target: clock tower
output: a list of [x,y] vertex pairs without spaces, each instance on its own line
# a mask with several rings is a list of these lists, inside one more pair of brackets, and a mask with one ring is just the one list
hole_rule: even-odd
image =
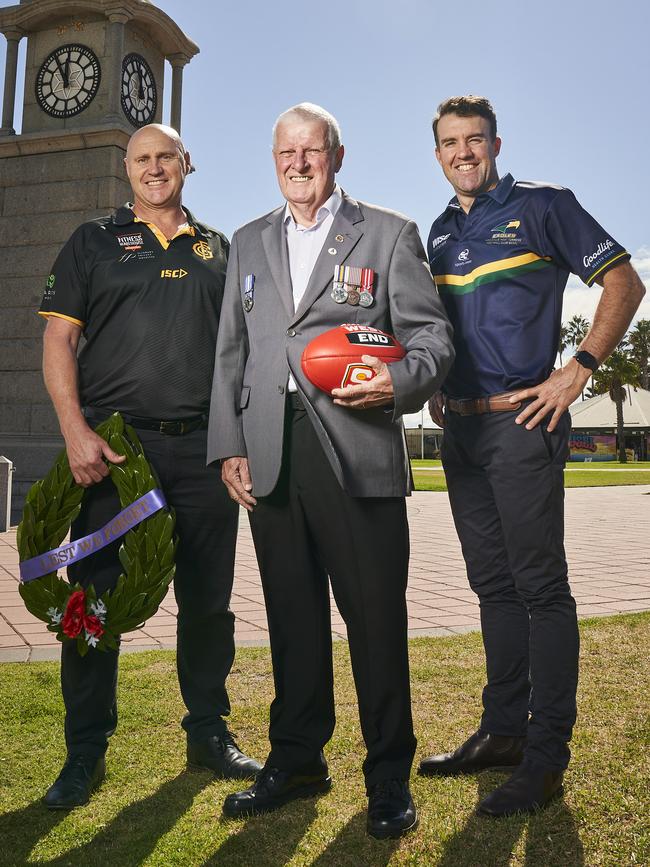
[[[163,11],[147,0],[21,0],[20,4],[0,9],[0,29],[7,41],[0,139],[0,244],[3,265],[0,269],[0,453],[14,462],[14,520],[30,485],[46,473],[62,443],[56,418],[41,380],[41,317],[35,316],[50,268],[64,242],[80,223],[107,213],[129,199],[130,192],[122,162],[129,137],[136,128],[151,122],[165,122],[181,131],[182,70],[199,49]],[[24,96],[20,134],[14,129],[18,52],[21,39],[27,40]],[[162,117],[165,60],[171,65],[171,111],[168,120]]]

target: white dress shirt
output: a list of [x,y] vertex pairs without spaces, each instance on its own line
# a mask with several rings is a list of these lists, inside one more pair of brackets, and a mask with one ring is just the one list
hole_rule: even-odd
[[[285,210],[284,222],[288,251],[289,264],[294,304],[294,311],[297,309],[309,282],[312,272],[342,201],[340,186],[336,185],[331,196],[318,210],[315,224],[307,228],[295,222],[288,203]],[[289,392],[296,392],[297,388],[293,378],[290,374],[288,386]]]

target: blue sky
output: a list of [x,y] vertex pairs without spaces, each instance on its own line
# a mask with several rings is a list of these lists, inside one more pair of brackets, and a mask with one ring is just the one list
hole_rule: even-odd
[[[432,220],[443,208],[452,194],[434,158],[430,120],[439,101],[453,94],[472,92],[488,96],[496,108],[503,145],[498,167],[520,179],[552,181],[572,188],[583,205],[630,251],[646,283],[650,288],[650,223],[644,211],[650,192],[647,150],[650,145],[650,112],[648,108],[650,5],[646,0],[566,0],[442,3],[435,0],[350,0],[289,4],[249,0],[158,0],[158,4],[202,49],[184,71],[182,135],[198,169],[186,185],[185,203],[197,214],[229,234],[240,225],[280,203],[270,152],[270,130],[278,113],[303,99],[320,103],[339,118],[347,154],[338,180],[352,196],[399,210],[416,220],[425,238]],[[572,277],[565,297],[564,320],[577,312],[591,317],[599,294]],[[650,298],[646,298],[640,314],[650,319]],[[4,38],[0,66],[4,69]]]

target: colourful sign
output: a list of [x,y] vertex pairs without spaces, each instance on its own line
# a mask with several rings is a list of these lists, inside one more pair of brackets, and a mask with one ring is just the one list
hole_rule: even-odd
[[611,461],[616,460],[616,435],[591,435],[573,431],[569,439],[570,457],[570,461]]

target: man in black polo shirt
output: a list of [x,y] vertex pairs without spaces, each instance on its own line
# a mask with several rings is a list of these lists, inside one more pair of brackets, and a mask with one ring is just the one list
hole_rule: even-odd
[[[187,735],[188,766],[206,767],[227,778],[252,778],[261,766],[239,750],[223,719],[230,711],[225,682],[234,658],[234,616],[229,610],[238,514],[214,468],[206,468],[206,434],[212,371],[229,245],[224,235],[198,222],[181,204],[182,187],[192,164],[175,130],[154,123],[139,130],[131,137],[124,162],[135,200],[110,216],[85,223],[72,234],[51,271],[39,313],[48,319],[44,337],[44,377],[59,420],[74,479],[88,490],[80,515],[71,528],[74,540],[102,526],[121,510],[115,489],[108,476],[107,462],[123,461],[92,429],[116,410],[135,428],[175,515],[178,543],[174,588],[178,605],[177,664],[181,692],[188,711],[182,723]],[[117,723],[116,690],[118,653],[91,650],[81,658],[72,642],[62,646],[61,680],[65,707],[66,764],[44,799],[48,808],[66,809],[86,803],[105,773],[104,753]],[[69,568],[70,580],[93,585],[99,595],[114,586],[121,570],[117,542]],[[81,334],[86,342],[76,357]]]
[[[430,266],[454,330],[455,361],[443,389],[429,404],[433,419],[445,429],[442,454],[454,519],[461,541],[470,584],[479,597],[488,675],[479,730],[454,752],[423,759],[419,773],[430,775],[469,773],[494,766],[518,766],[510,778],[481,802],[479,812],[493,816],[534,811],[561,793],[576,710],[578,635],[575,604],[569,587],[563,541],[563,472],[571,424],[567,409],[583,390],[593,370],[610,354],[624,334],[645,291],[629,260],[629,254],[579,205],[571,191],[555,185],[516,181],[509,174],[500,179],[495,162],[501,145],[491,104],[481,96],[452,98],[441,104],[433,124],[437,158],[456,195],[432,227],[428,244]],[[578,274],[588,286],[598,282],[604,288],[590,330],[575,356],[563,367],[554,371],[560,330],[563,292],[570,272]]]

